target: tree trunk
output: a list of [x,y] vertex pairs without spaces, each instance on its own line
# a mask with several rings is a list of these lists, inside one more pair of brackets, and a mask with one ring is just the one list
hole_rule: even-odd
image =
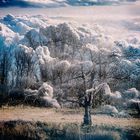
[[87,125],[92,125],[91,115],[91,111],[90,108],[91,110],[90,106],[86,105],[85,106],[85,110],[84,119],[84,123],[82,124]]
[[82,124],[87,125],[92,125],[91,114],[92,100],[92,94],[90,93],[91,94],[87,94],[85,93],[84,107],[85,111],[84,118],[84,123]]

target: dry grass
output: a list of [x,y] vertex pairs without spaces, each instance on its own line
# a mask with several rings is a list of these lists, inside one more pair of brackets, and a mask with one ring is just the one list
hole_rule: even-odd
[[140,134],[138,129],[134,128],[130,130],[126,130],[122,128],[116,128],[104,126],[98,126],[94,125],[90,127],[91,126],[85,126],[81,127],[80,125],[73,123],[50,123],[38,122],[26,121],[19,120],[15,121],[12,121],[0,122],[0,138],[4,139],[5,140],[14,139],[12,140],[24,139],[22,140],[26,139],[29,140],[29,139],[52,140],[94,140],[120,140],[125,139],[130,140],[134,139],[136,140],[140,138]]
[[81,109],[51,109],[32,107],[19,106],[15,107],[9,107],[3,106],[5,107],[0,108],[0,138],[6,139],[7,140],[12,139],[11,138],[15,140],[22,139],[38,139],[43,140],[47,139],[52,140],[50,139],[57,140],[67,140],[65,139],[74,140],[92,140],[93,138],[96,140],[118,140],[127,139],[129,140],[134,139],[136,140],[140,138],[140,120],[135,118],[117,118],[109,116],[101,115],[94,115],[92,116],[93,126],[89,127],[90,126],[82,126],[81,128],[81,123],[83,119],[83,110]]
[[[30,121],[34,121],[34,122],[38,121],[45,122],[50,123],[48,122],[55,123],[74,123],[81,124],[81,123],[83,119],[83,113],[82,109],[78,110],[80,109],[71,110],[73,109],[51,109],[32,107],[19,106],[15,107],[5,107],[7,106],[0,108],[0,121],[19,120]],[[140,119],[138,118],[115,118],[110,116],[104,115],[92,115],[92,120],[94,125],[103,126],[110,126],[123,128],[127,128],[131,127],[140,128]]]

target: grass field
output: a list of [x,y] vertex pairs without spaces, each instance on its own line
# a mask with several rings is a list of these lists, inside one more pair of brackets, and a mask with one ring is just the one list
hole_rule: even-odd
[[[19,106],[17,107],[4,107],[0,108],[0,121],[18,120],[31,121],[52,122],[55,123],[74,123],[81,124],[83,120],[83,110],[81,109],[50,109],[34,107],[29,107]],[[107,115],[92,115],[92,118],[93,124],[98,125],[107,125],[119,127],[125,128],[123,127],[139,127],[140,129],[140,119],[138,118],[120,118],[114,117]]]
[[11,107],[3,106],[5,107],[0,108],[0,138],[5,140],[9,140],[9,137],[14,140],[17,139],[36,139],[63,140],[67,139],[72,140],[92,140],[93,138],[96,140],[132,140],[136,140],[140,138],[140,119],[138,118],[120,118],[114,117],[107,115],[97,115],[93,114],[92,117],[93,125],[91,126],[81,126],[83,119],[83,110],[81,109],[51,109],[32,107],[23,106]]

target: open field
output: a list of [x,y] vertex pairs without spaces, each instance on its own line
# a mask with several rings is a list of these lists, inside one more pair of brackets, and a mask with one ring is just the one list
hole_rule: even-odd
[[67,140],[65,139],[74,140],[126,140],[124,139],[131,140],[139,140],[140,136],[140,119],[136,118],[117,118],[105,115],[92,115],[93,126],[81,126],[81,124],[83,117],[83,113],[82,109],[78,110],[78,109],[73,110],[71,109],[50,109],[30,107],[23,107],[19,106],[17,107],[2,107],[0,110],[0,138],[4,140],[8,140],[11,139],[15,140],[30,139],[35,140],[33,139],[48,140]]
[[[47,109],[43,108],[27,107],[26,108],[22,107],[9,107],[5,108],[1,108],[0,111],[0,121],[20,120],[27,121],[39,121],[43,122],[62,123],[75,123],[79,124],[82,122],[83,118],[83,111],[81,110],[79,111],[78,109],[74,110],[68,109]],[[106,115],[92,115],[92,120],[94,125],[105,125],[119,127],[123,128],[130,127],[135,127],[140,128],[140,119],[138,118],[117,118]]]

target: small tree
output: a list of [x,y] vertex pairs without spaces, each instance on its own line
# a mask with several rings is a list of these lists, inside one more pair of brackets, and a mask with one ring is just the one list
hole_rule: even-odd
[[[91,109],[93,106],[94,102],[99,102],[99,104],[101,104],[103,100],[102,101],[103,91],[105,88],[105,84],[101,83],[97,86],[94,88],[92,87],[93,85],[95,74],[95,68],[93,68],[89,71],[85,72],[83,65],[84,64],[80,64],[80,68],[79,68],[76,73],[75,69],[74,72],[69,71],[70,74],[73,74],[69,77],[68,81],[73,84],[69,86],[71,87],[67,87],[67,90],[68,88],[70,92],[70,96],[65,96],[64,98],[68,97],[67,98],[66,101],[69,102],[75,103],[84,108],[84,112],[83,125],[90,125],[92,124],[91,113]],[[68,85],[70,84],[68,83],[67,83]],[[76,66],[78,67],[77,64]],[[71,81],[72,79],[72,83]],[[72,69],[73,71],[73,68]],[[99,101],[96,101],[97,100]]]
[[[93,102],[97,99],[96,96],[98,92],[100,97],[99,99],[102,101],[103,95],[103,89],[105,92],[105,88],[106,88],[104,83],[101,83],[103,84],[99,84],[96,88],[87,89],[87,88],[84,89],[85,94],[84,95],[84,103],[83,101],[82,106],[84,107],[85,113],[84,111],[83,125],[92,125],[91,113],[91,109],[93,105]],[[86,87],[86,76],[83,74],[82,73],[82,77],[85,87]],[[91,74],[93,74],[92,72]]]
[[[98,52],[97,56],[99,57],[97,62],[95,62],[95,56],[94,56],[92,51],[89,51],[90,61],[85,61],[81,52],[80,53],[80,58],[81,56],[79,63],[77,60],[75,64],[71,64],[74,65],[75,65],[75,67],[71,67],[67,72],[68,77],[67,81],[63,81],[63,82],[67,82],[67,84],[72,83],[67,89],[69,89],[70,93],[70,95],[68,98],[68,94],[66,101],[79,104],[79,106],[83,107],[85,111],[84,110],[84,115],[83,124],[87,125],[91,125],[92,124],[91,113],[91,108],[99,105],[104,101],[103,94],[105,87],[103,83],[106,83],[106,81],[108,74],[106,71],[106,66],[107,68],[109,59],[102,60],[105,58],[103,57],[102,59],[102,53]],[[66,96],[64,97],[65,99],[66,97]],[[97,67],[98,64],[98,69]]]

